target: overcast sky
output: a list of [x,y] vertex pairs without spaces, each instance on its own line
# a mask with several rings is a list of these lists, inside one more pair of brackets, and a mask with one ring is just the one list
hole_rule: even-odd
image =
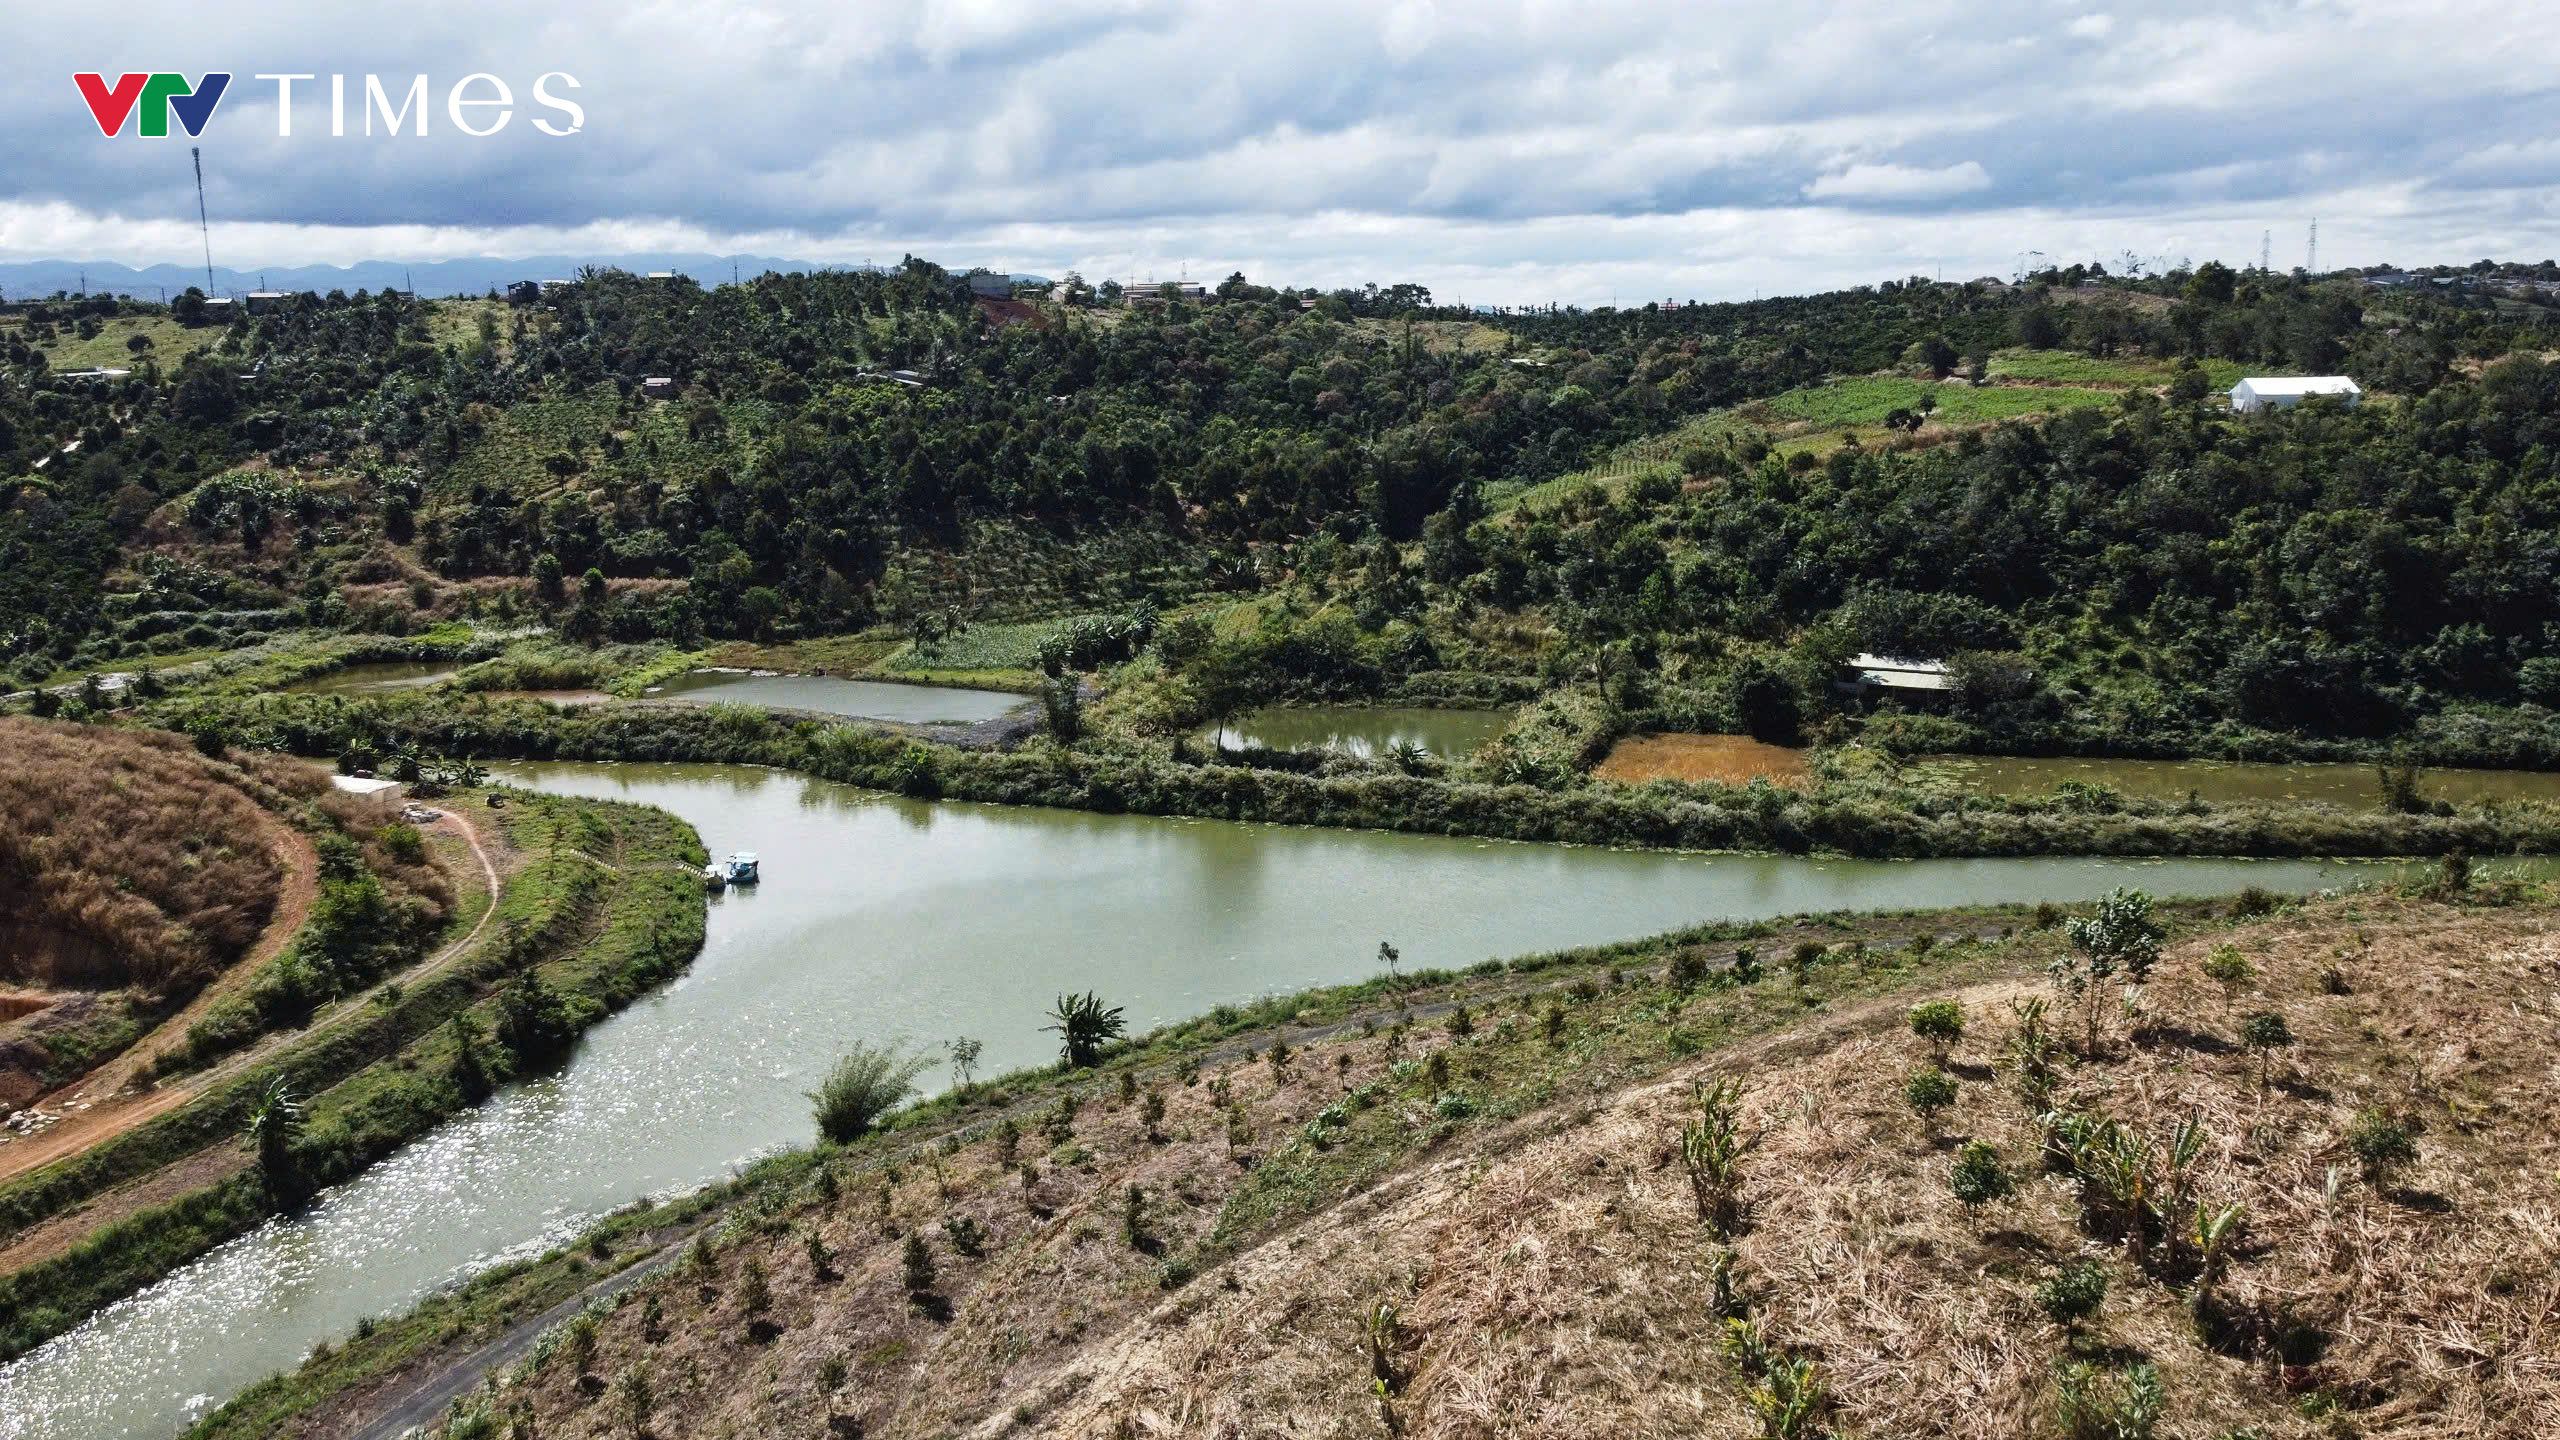
[[[16,72],[0,101],[0,259],[200,260],[187,139],[101,138],[71,79],[76,71],[229,70],[236,79],[203,136],[217,260],[229,266],[677,249],[891,262],[901,253],[1036,272],[1330,284],[1413,280],[1474,303],[1747,297],[1929,273],[2009,275],[2029,250],[2064,259],[2253,260],[2268,228],[2279,267],[2299,264],[2315,216],[2323,267],[2560,255],[2560,5],[2438,4],[1688,3],[1177,3],[1173,0],[984,0],[908,5],[635,0],[610,5],[476,0],[384,8],[267,0],[258,4],[24,6],[6,24]],[[364,75],[380,74],[396,102],[420,72],[432,85],[427,137],[364,135]],[[459,133],[446,106],[455,81],[494,74],[516,99],[507,128],[484,140]],[[585,127],[561,139],[537,132],[532,86],[547,71],[574,75]],[[275,84],[257,73],[298,72],[292,136],[279,137]],[[327,76],[348,76],[347,137],[331,137]]]

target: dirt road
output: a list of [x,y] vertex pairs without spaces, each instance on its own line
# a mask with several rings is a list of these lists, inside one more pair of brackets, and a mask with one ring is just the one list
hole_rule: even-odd
[[[187,1028],[213,1004],[242,987],[298,933],[316,894],[317,857],[307,838],[278,821],[280,857],[287,842],[299,847],[290,863],[287,897],[256,949],[143,1044],[37,1104],[70,1112],[63,1121],[38,1135],[0,1147],[0,1181],[24,1173],[106,1141],[181,1106],[273,1056],[279,1050],[363,1013],[357,997],[337,1001],[304,1029],[276,1033],[204,1070],[150,1090],[130,1088],[149,1060],[182,1042]],[[434,824],[454,826],[478,862],[489,903],[472,929],[391,980],[409,985],[459,958],[478,942],[494,917],[501,883],[498,867],[477,825],[458,808],[445,810]],[[80,1234],[160,1199],[150,1177],[78,1210]],[[0,1264],[13,1268],[44,1256],[21,1254],[51,1226],[39,1226],[0,1254]]]
[[[175,1107],[188,1097],[185,1092],[150,1093],[131,1088],[148,1059],[138,1044],[93,1072],[29,1103],[31,1107],[66,1116],[61,1122],[36,1135],[0,1146],[0,1181],[67,1156]],[[181,1035],[221,1000],[250,984],[259,971],[289,945],[308,917],[317,894],[317,856],[309,838],[273,814],[260,809],[257,816],[284,877],[271,919],[255,945],[154,1033]]]

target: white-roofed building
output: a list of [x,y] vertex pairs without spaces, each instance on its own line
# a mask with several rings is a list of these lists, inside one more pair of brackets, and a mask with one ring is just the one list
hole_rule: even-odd
[[2243,379],[2229,391],[2231,409],[2235,412],[2253,412],[2269,408],[2288,409],[2311,397],[2335,397],[2350,409],[2361,403],[2361,389],[2351,378],[2342,376],[2317,377],[2251,377]]
[[1934,695],[1951,687],[1946,665],[1942,660],[1895,657],[1862,652],[1846,662],[1844,673],[1834,684],[1841,692],[1867,699],[1883,695],[1915,696]]

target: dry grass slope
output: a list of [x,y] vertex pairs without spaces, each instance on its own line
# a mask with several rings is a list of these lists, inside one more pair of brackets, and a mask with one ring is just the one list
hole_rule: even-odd
[[[172,990],[191,989],[234,959],[256,939],[273,909],[283,879],[256,802],[239,788],[240,771],[198,755],[183,737],[0,717],[0,901],[0,979],[109,989],[133,984]],[[310,792],[300,767],[274,766],[262,783]]]
[[[2064,949],[2056,932],[1883,956],[1836,950],[1795,979],[1683,992],[1662,969],[1580,978],[1478,1006],[1476,1024],[1302,1038],[1287,1068],[1259,1059],[1096,1090],[1055,1134],[1025,1123],[1017,1152],[982,1129],[882,1176],[841,1162],[810,1182],[753,1192],[689,1259],[551,1336],[488,1406],[546,1436],[1576,1436],[2286,1437],[2528,1437],[2560,1433],[2560,1031],[2560,919],[2547,905],[2459,906],[2388,892],[2327,899],[2267,922],[2213,923],[2172,943],[2132,1014],[2108,990],[2094,1050],[2055,1053],[2049,1090],[2022,1087],[2017,1003],[2049,994],[2041,963]],[[1719,1234],[1685,1167],[1681,1132],[1727,1079],[1745,1140],[1739,1219]],[[2064,1114],[2113,1119],[2167,1223],[2127,1222],[2095,1168],[2066,1158]],[[1957,1101],[1925,1124],[1907,1103],[1906,1077],[1936,1061],[1905,1016],[1928,997],[1958,1001],[1969,1023],[1944,1056]],[[1744,1316],[1776,1363],[1809,1362],[1824,1397],[1790,1430],[1762,1418],[1771,1390],[1726,1342]],[[2076,1363],[2113,1395],[2148,1367],[2165,1399],[2140,1425],[2066,1421],[2065,1376]],[[1969,1210],[1950,1190],[1954,1156],[1977,1142],[2004,1160],[2016,1193]],[[2039,1287],[2084,1263],[2109,1282],[2096,1312],[2067,1325],[2050,1317]],[[2383,1118],[2415,1136],[2415,1158],[2370,1174],[2350,1136]],[[2208,1255],[2182,1243],[2197,1207],[2244,1216]],[[2250,964],[2228,993],[2201,968],[2226,943]],[[2250,1015],[2283,1016],[2290,1046],[2244,1046]]]

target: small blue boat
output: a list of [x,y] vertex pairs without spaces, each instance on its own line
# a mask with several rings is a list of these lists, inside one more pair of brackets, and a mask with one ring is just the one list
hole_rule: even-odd
[[735,852],[729,857],[726,879],[730,885],[755,885],[760,879],[758,856],[752,852]]

